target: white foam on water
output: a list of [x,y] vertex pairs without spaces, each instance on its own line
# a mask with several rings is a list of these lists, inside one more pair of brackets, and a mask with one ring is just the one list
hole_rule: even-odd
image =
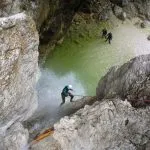
[[[150,30],[150,27],[145,28],[147,29],[142,29],[137,27],[130,23],[121,25],[117,28],[115,28],[113,32],[114,36],[114,41],[113,39],[112,45],[118,49],[119,52],[120,50],[120,56],[121,58],[124,57],[125,52],[128,51],[133,53],[132,57],[138,56],[140,55],[149,54],[150,52],[150,41],[147,40],[148,35]],[[119,56],[118,57],[119,59]]]

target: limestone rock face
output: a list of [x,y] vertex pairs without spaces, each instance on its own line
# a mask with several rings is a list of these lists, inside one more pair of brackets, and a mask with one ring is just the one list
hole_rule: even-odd
[[110,0],[114,3],[124,8],[122,9],[127,13],[128,17],[136,17],[136,16],[146,19],[150,20],[150,1],[146,0],[142,1],[143,0],[133,0],[135,1],[131,0]]
[[120,18],[119,19],[124,21],[126,18],[126,13],[122,11],[124,10],[120,7],[116,5],[117,6],[114,6],[113,10],[116,17]]
[[104,97],[108,98],[112,98],[118,96],[124,99],[126,98],[129,100],[146,100],[150,99],[150,55],[144,55],[142,56],[136,57],[120,67],[121,68],[116,67],[112,67],[108,73],[100,80],[97,89],[97,96],[100,98],[98,99],[103,99]]
[[[150,106],[145,104],[145,108],[134,108],[127,100],[121,99],[127,97],[128,100],[137,99],[141,101],[150,99],[150,82],[149,78],[150,72],[150,55],[145,55],[134,58],[119,68],[114,67],[101,79],[97,88],[97,97],[99,102],[96,102],[91,106],[86,105],[83,109],[80,110],[70,117],[65,117],[58,123],[54,125],[55,130],[54,137],[60,144],[63,150],[127,150],[149,150],[150,146],[150,110]],[[139,101],[135,103],[139,106],[143,105]]]
[[[119,19],[123,20],[127,17],[130,18],[135,17],[139,17],[143,19],[147,19],[150,20],[150,1],[148,0],[114,0],[86,0],[85,2],[84,0],[83,6],[81,8],[83,12],[85,12],[99,14],[101,20],[105,15],[109,16],[109,12],[110,14],[113,8],[114,13]],[[110,17],[106,18],[109,19],[109,18]],[[114,10],[115,8],[115,12]]]
[[50,136],[37,143],[33,145],[32,146],[30,149],[31,150],[62,150],[59,143],[52,137]]
[[87,13],[90,13],[95,16],[93,17],[96,18],[100,20],[108,20],[112,12],[111,5],[111,4],[110,0],[85,0],[82,5],[80,9],[80,11]]
[[150,116],[149,118],[150,112],[150,107],[143,109],[136,109],[131,106],[127,101],[122,101],[119,99],[108,99],[110,100],[105,100],[101,102],[96,102],[91,106],[86,106],[82,109],[77,112],[71,117],[65,117],[61,119],[59,123],[55,124],[55,129],[54,138],[60,143],[63,150],[107,150],[138,150],[142,149],[149,150],[150,142]]
[[[21,122],[29,118],[35,110],[37,106],[37,100],[35,88],[36,80],[36,76],[38,69],[38,51],[39,39],[37,31],[34,22],[31,18],[26,16],[23,12],[9,17],[0,18],[0,76],[0,132],[0,136],[5,136],[6,130],[12,125],[11,129],[16,122]],[[14,148],[14,150],[21,150],[18,148]],[[11,141],[11,134],[8,141]]]
[[0,17],[7,17],[11,15],[16,14],[21,12],[21,9],[20,9],[22,1],[20,0],[1,0],[0,5]]
[[59,0],[52,1],[52,0],[5,0],[1,0],[0,7],[0,17],[7,17],[11,15],[18,14],[16,13],[24,12],[30,16],[32,16],[36,24],[38,30],[40,34],[41,41],[45,43],[46,42],[47,43],[51,41],[52,44],[54,44],[59,40],[61,39],[63,35],[67,30],[70,25],[74,15],[75,15],[75,13],[78,9],[82,3],[82,1],[80,0],[65,1]]
[[[49,44],[49,48],[44,47],[43,50],[41,45],[40,51],[40,54],[41,58],[45,58],[50,51],[54,49],[55,45],[57,45],[59,40],[60,41],[61,41],[71,24],[76,12],[81,12],[90,13],[96,18],[100,20],[109,20],[112,15],[112,11],[113,5],[119,5],[120,7],[115,6],[117,14],[117,16],[115,12],[114,14],[121,20],[125,20],[127,18],[137,17],[137,16],[141,17],[145,19],[150,19],[150,1],[146,1],[136,0],[133,1],[129,0],[84,0],[86,1],[78,0],[70,0],[72,1],[66,0],[54,0],[56,1],[48,0],[1,0],[0,7],[0,17],[4,17],[16,14],[22,12],[24,12],[33,18],[35,22],[40,35],[40,40],[42,45],[48,44]],[[120,12],[121,8],[123,10]]]
[[25,129],[23,127],[20,123],[17,123],[11,127],[6,131],[5,135],[0,137],[0,149],[3,150],[27,150],[28,146],[27,142],[29,141],[27,141],[29,134],[28,136],[28,131]]

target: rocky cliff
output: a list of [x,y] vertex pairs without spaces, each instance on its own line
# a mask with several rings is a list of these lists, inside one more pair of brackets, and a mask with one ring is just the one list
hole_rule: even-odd
[[85,107],[77,112],[71,116],[67,116],[62,119],[58,123],[54,125],[55,129],[54,135],[46,138],[33,145],[31,149],[34,150],[39,150],[43,149],[48,150],[102,150],[106,149],[111,150],[127,150],[125,149],[134,150],[149,150],[150,142],[150,134],[149,130],[150,126],[150,117],[149,119],[150,111],[150,107],[143,109],[136,109],[127,101],[123,101],[118,98],[113,99],[104,99],[100,102],[98,101],[91,106],[86,105]]
[[109,0],[116,5],[117,5],[123,9],[123,11],[125,11],[130,19],[132,17],[137,17],[137,16],[143,19],[147,19],[150,20],[150,1],[146,0]]
[[[121,17],[122,12],[126,12],[128,18],[138,16],[148,19],[150,14],[149,11],[150,2],[137,0],[131,1],[113,1],[93,0],[95,1],[87,0],[83,1],[79,0],[42,0],[1,0],[0,5],[0,40],[1,44],[0,57],[0,128],[0,149],[4,150],[8,149],[15,150],[19,150],[26,147],[28,136],[28,131],[24,129],[21,123],[32,115],[37,106],[37,101],[35,88],[36,80],[36,76],[38,68],[38,56],[39,36],[40,34],[40,40],[42,44],[48,43],[51,47],[55,46],[64,35],[68,29],[76,12],[93,13],[99,20],[104,19],[109,19],[109,12]],[[148,68],[146,71],[144,67],[140,70],[144,73],[138,72],[138,67],[131,62],[131,67],[135,67],[137,73],[133,74],[133,82],[128,81],[131,88],[125,89],[124,92],[114,90],[114,92],[122,98],[127,97],[136,98],[131,94],[135,91],[139,98],[145,99],[149,97],[149,74],[149,58],[142,55],[142,57],[136,59],[140,67],[144,65]],[[129,117],[129,123],[133,121],[138,123],[138,127],[132,124],[134,130],[140,128],[140,133],[135,131],[136,135],[142,138],[138,138],[138,143],[131,139],[131,147],[136,146],[143,146],[147,147],[149,135],[146,126],[149,127],[149,121],[147,118],[149,108],[139,110],[136,115],[136,110],[129,105],[125,111],[129,111],[134,118],[133,113],[137,118],[140,114],[139,120],[135,120]],[[121,118],[126,118],[128,114],[119,113],[114,109],[111,101],[108,101],[108,107],[111,107],[116,114],[116,122],[119,122]],[[128,74],[124,76],[128,79],[129,75],[127,70],[129,69],[130,73],[135,72],[126,65],[125,64],[125,70],[119,70],[120,72],[124,72]],[[55,137],[58,138],[57,134],[61,136],[61,128],[57,124],[55,129],[57,129]],[[101,99],[101,94],[104,98],[109,92],[110,87],[104,90],[104,93],[100,94],[99,99]],[[81,139],[75,147],[73,142],[72,144],[74,148],[79,148],[79,143],[85,148],[85,144],[82,143],[82,139]],[[121,129],[122,129],[121,124],[113,122],[111,124]],[[125,106],[127,106],[125,102],[118,101],[114,100],[114,104],[120,103]],[[76,122],[85,113],[81,111],[80,115],[76,116],[77,118]],[[63,142],[63,138],[59,138],[62,147],[66,148]],[[100,109],[98,113],[96,109],[95,114],[102,114]],[[97,107],[101,109],[101,104],[97,103]],[[117,84],[122,78],[118,76]],[[98,88],[99,90],[104,84],[101,83]],[[143,86],[147,86],[147,90],[142,88]],[[87,118],[88,123],[90,119],[87,116],[83,116]],[[116,74],[123,75],[123,73],[118,73],[116,70]],[[130,143],[127,141],[125,137],[125,143]],[[139,83],[135,83],[138,78]],[[91,108],[96,108],[94,104]],[[71,131],[69,135],[66,131],[66,136],[70,135]],[[92,111],[89,108],[87,112]],[[105,118],[109,116],[104,114]],[[145,122],[140,125],[141,121]],[[75,132],[79,129],[76,127]],[[115,70],[111,72],[115,74]],[[142,82],[141,86],[137,86]],[[101,93],[100,89],[97,93]],[[119,118],[119,114],[123,115]],[[91,129],[91,127],[87,127],[87,129]],[[70,130],[74,132],[74,128]],[[112,140],[111,136],[108,140]],[[112,145],[108,145],[108,147],[112,147]],[[104,105],[107,105],[105,100]],[[120,104],[119,104],[118,109],[120,109]],[[73,138],[77,136],[76,135],[71,137]],[[65,124],[63,129],[65,131]],[[84,125],[82,130],[84,132]],[[80,131],[79,134],[83,135]],[[86,137],[84,142],[86,143]],[[87,121],[83,122],[83,124]]]
[[150,1],[132,0],[84,0],[86,1],[78,0],[42,0],[44,1],[38,0],[1,0],[0,9],[0,16],[3,17],[8,16],[22,12],[24,12],[33,18],[35,22],[40,35],[40,42],[41,40],[40,47],[42,43],[42,45],[49,44],[49,50],[45,47],[40,48],[40,56],[43,57],[49,53],[55,46],[58,43],[63,41],[63,38],[65,34],[70,26],[74,17],[75,13],[82,12],[86,13],[90,15],[95,19],[100,21],[103,20],[109,20],[110,18],[113,14],[119,18],[124,20],[125,18],[140,17],[143,19],[150,19],[150,11],[149,13]]
[[103,102],[97,102],[91,106],[87,106],[76,113],[71,117],[66,117],[61,119],[59,123],[55,124],[55,128],[56,130],[54,134],[54,138],[60,143],[63,150],[105,150],[103,149],[112,150],[139,150],[143,149],[145,150],[149,150],[150,146],[150,116],[149,118],[150,112],[150,106],[145,109],[136,109],[131,106],[127,101],[121,101],[121,99],[104,99]]
[[[61,146],[63,150],[102,150],[106,149],[111,150],[143,150],[149,150],[150,146],[150,106],[144,103],[143,98],[149,99],[149,94],[150,90],[149,88],[150,60],[149,62],[150,55],[145,55],[133,59],[119,68],[118,69],[114,68],[110,70],[104,78],[102,78],[98,86],[97,91],[98,101],[91,106],[86,106],[82,109],[77,112],[71,117],[65,117],[61,119],[59,123],[55,124],[55,130],[54,137],[58,142]],[[141,101],[145,106],[145,108],[134,108],[127,100],[123,101],[124,95],[128,94],[131,99],[136,99],[136,103],[141,106]]]
[[67,0],[19,0],[2,0],[0,6],[0,17],[5,17],[22,12],[24,12],[28,15],[32,17],[36,24],[40,37],[40,44],[47,44],[49,43],[50,50],[44,49],[40,49],[40,56],[43,57],[52,49],[53,49],[59,40],[61,40],[71,24],[73,17],[75,13],[79,8],[82,5],[83,1],[79,0],[71,0],[73,1]]
[[[1,137],[0,141],[7,141],[5,142],[0,142],[0,149],[9,149],[9,144],[14,145],[20,142],[16,139],[18,139],[22,142],[22,145],[27,143],[23,141],[28,139],[26,137],[28,135],[26,130],[24,130],[22,126],[17,122],[21,122],[29,118],[35,110],[37,106],[37,100],[35,88],[36,80],[36,76],[38,68],[38,51],[39,39],[38,35],[34,21],[23,13],[20,13],[9,17],[0,18],[0,40],[1,44],[0,57],[0,99],[0,137]],[[16,146],[10,148],[12,149],[19,150],[21,146]],[[23,135],[22,139],[19,139],[21,137],[21,133]],[[10,140],[13,143],[9,143]]]
[[131,62],[126,63],[119,68],[117,67],[112,67],[108,73],[101,79],[97,88],[97,97],[98,95],[99,99],[108,98],[112,98],[118,96],[122,98],[123,99],[127,99],[132,102],[133,100],[134,105],[137,106],[144,105],[143,100],[147,100],[150,99],[150,92],[149,94],[150,88],[150,55],[142,55],[144,56],[140,56],[131,60],[129,61]]
[[38,59],[39,35],[42,43],[43,39],[43,34],[46,40],[48,34],[49,40],[52,44],[54,38],[55,42],[59,41],[56,35],[57,34],[59,38],[68,27],[77,8],[80,3],[78,0],[74,1],[52,1],[46,0],[42,1],[12,0],[2,0],[0,3],[0,39],[1,43],[0,58],[0,110],[0,149],[3,150],[8,149],[15,150],[19,150],[25,148],[28,140],[28,131],[23,127],[21,123],[26,120],[32,115],[35,110],[37,106],[36,86],[36,77],[38,69]]

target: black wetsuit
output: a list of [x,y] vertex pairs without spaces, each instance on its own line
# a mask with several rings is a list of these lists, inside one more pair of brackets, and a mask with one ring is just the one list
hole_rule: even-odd
[[106,37],[107,33],[107,31],[108,30],[104,29],[102,31],[102,38]]
[[106,41],[109,41],[109,44],[111,44],[112,37],[112,33],[111,32],[107,34]]
[[61,105],[65,103],[65,97],[70,96],[70,102],[72,102],[73,97],[74,97],[72,93],[68,92],[73,89],[69,89],[68,85],[67,87],[66,85],[62,91],[61,95],[62,99],[62,101]]

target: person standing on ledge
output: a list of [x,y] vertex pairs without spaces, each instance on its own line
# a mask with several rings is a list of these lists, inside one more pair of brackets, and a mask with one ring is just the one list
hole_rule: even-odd
[[72,102],[74,97],[74,95],[69,91],[73,91],[72,86],[73,85],[68,85],[64,87],[61,94],[62,99],[62,103],[59,105],[63,105],[65,102],[65,98],[68,96],[70,96],[70,102]]
[[111,32],[107,34],[106,39],[106,43],[108,40],[110,45],[111,43],[111,41],[113,37]]

